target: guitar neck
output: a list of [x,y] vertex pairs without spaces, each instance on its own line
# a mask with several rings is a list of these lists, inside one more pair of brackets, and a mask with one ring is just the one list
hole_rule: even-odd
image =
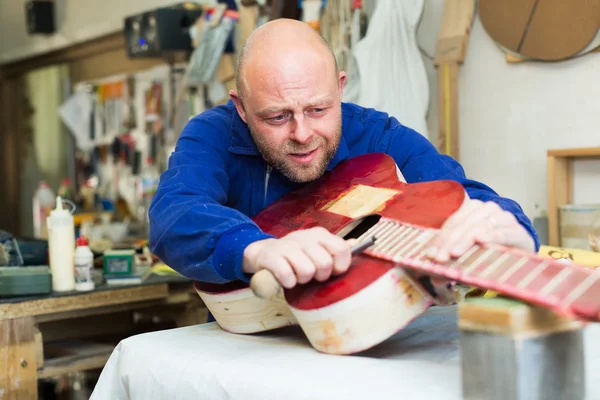
[[578,265],[565,263],[516,249],[492,245],[475,245],[461,257],[444,264],[431,261],[427,255],[428,245],[436,236],[439,231],[410,225],[387,218],[382,218],[357,240],[363,242],[374,236],[378,239],[375,244],[363,252],[373,257],[388,260],[407,268],[479,288],[492,290],[522,300],[549,308],[560,314],[592,321],[600,321],[600,277],[600,271]]

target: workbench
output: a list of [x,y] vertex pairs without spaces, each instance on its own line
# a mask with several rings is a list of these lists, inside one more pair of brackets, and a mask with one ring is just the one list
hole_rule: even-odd
[[[272,399],[303,400],[336,399],[353,400],[373,398],[378,399],[462,400],[460,335],[457,326],[457,306],[445,307],[433,307],[391,338],[367,351],[350,356],[328,355],[314,350],[299,327],[293,326],[259,334],[241,335],[224,332],[215,322],[131,336],[120,342],[105,365],[90,400],[119,399],[192,399],[265,400]],[[590,324],[584,332],[585,350],[586,400],[600,399],[600,387],[597,382],[600,365],[600,324]]]
[[197,324],[206,322],[207,310],[193,289],[189,280],[179,276],[164,276],[152,275],[141,284],[124,286],[98,285],[95,290],[87,292],[71,292],[7,298],[0,298],[0,398],[5,399],[38,399],[38,379],[62,376],[70,373],[102,368],[119,341],[131,335],[157,330]]

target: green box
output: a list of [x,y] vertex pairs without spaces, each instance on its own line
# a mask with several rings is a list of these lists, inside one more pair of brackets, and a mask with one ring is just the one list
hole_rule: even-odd
[[130,275],[134,273],[135,267],[135,250],[106,250],[104,253],[104,276],[115,276]]
[[38,266],[0,267],[0,296],[14,296],[38,294],[48,294],[52,292],[52,282],[50,268],[44,264],[43,266]]

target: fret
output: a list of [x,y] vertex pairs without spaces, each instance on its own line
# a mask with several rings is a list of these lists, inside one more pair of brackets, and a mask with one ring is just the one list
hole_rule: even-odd
[[430,236],[429,238],[424,240],[422,245],[419,250],[415,252],[419,254],[411,253],[411,255],[413,260],[418,261],[424,262],[431,263],[431,259],[429,257],[429,245],[437,236],[437,231],[429,230]]
[[488,266],[486,268],[479,276],[482,277],[490,277],[491,274],[505,261],[510,257],[510,253],[506,252],[503,254],[492,263]]
[[376,236],[377,239],[376,244],[378,243],[386,237],[388,231],[393,228],[393,224],[387,221],[384,221],[375,225],[362,235],[359,239],[363,241],[367,239],[372,236]]
[[379,221],[356,239],[360,242],[363,242],[372,236],[374,236],[380,230],[383,225]]
[[403,239],[396,243],[390,250],[385,253],[386,256],[390,257],[404,247],[406,244],[411,242],[416,235],[417,237],[420,233],[421,232],[417,230],[413,230],[411,233],[406,236],[403,237]]
[[379,252],[390,243],[394,241],[398,236],[402,236],[408,232],[408,228],[404,226],[400,226],[394,223],[390,223],[390,224],[382,233],[381,241],[380,239],[379,243],[376,243],[375,246]]
[[425,248],[416,255],[417,256],[412,257],[413,260],[418,261],[425,261],[430,262],[429,256],[428,253],[428,248]]
[[396,224],[392,221],[383,220],[379,222],[366,232],[363,236],[368,237],[372,236],[385,237],[389,232],[395,228]]
[[481,249],[480,245],[475,245],[455,261],[449,264],[448,267],[451,268],[458,266],[460,267],[460,264],[463,264],[465,260],[466,260],[471,256],[477,251]]
[[[407,258],[411,256],[427,245],[435,236],[434,232],[428,231],[422,231],[418,237],[413,241],[413,245],[411,248],[410,246],[400,250],[399,252],[393,253],[390,255],[394,258],[392,259],[397,262],[404,258]],[[406,251],[406,253],[403,252]]]
[[529,273],[522,281],[517,284],[517,287],[522,289],[526,287],[535,277],[539,276],[539,275],[544,269],[548,267],[549,263],[548,261],[543,261],[534,268],[534,270]]
[[388,256],[397,261],[404,258],[404,253],[407,253],[419,245],[417,240],[421,234],[417,234],[415,239],[411,240],[410,242],[405,245],[398,246],[394,246],[391,251],[387,252]]
[[527,257],[522,257],[506,271],[499,277],[497,281],[500,283],[504,283],[510,278],[529,260]]
[[382,253],[387,254],[398,242],[403,240],[406,236],[412,234],[412,229],[407,226],[401,226],[400,229],[395,230],[390,233],[386,241],[382,242],[374,249]]
[[402,256],[405,257],[410,257],[431,242],[436,236],[434,232],[430,231],[423,231],[421,237],[417,238],[416,243],[417,245],[411,250]]
[[568,307],[574,302],[580,299],[587,291],[589,289],[600,279],[600,272],[597,270],[593,270],[574,290],[570,292],[561,304],[561,307]]
[[540,290],[541,295],[547,295],[551,293],[558,285],[564,281],[566,277],[570,275],[571,271],[569,268],[563,268],[557,275]]
[[[552,289],[551,294],[554,297],[558,299],[563,299],[567,297],[579,285],[587,279],[589,275],[590,270],[586,268],[567,268],[570,272],[568,278],[564,280]],[[565,264],[560,263],[561,266]]]
[[463,271],[464,274],[469,274],[473,271],[478,267],[479,267],[481,263],[491,256],[494,252],[494,250],[489,248],[486,250],[478,257],[465,269]]

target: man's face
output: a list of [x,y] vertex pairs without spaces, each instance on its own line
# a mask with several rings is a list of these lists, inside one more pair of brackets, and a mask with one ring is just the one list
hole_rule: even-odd
[[341,99],[345,77],[343,71],[337,79],[330,65],[318,61],[314,64],[307,66],[293,65],[276,70],[247,71],[244,97],[241,101],[236,96],[232,96],[242,118],[248,125],[253,138],[264,159],[274,168],[278,170],[289,179],[296,182],[307,182],[317,179],[324,173],[329,162],[336,152],[341,136]]

